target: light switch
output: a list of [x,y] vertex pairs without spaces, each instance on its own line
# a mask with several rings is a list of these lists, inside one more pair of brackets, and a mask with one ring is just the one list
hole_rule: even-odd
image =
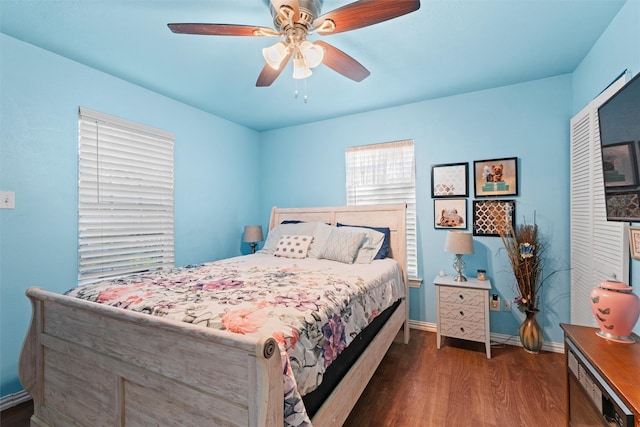
[[11,191],[0,191],[0,209],[15,209],[15,193]]

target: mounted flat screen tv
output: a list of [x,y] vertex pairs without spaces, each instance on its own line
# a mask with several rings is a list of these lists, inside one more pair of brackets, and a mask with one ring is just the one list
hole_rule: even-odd
[[640,180],[639,176],[640,164],[640,72],[598,109],[602,165],[604,178],[605,196],[607,220],[611,221],[632,222],[640,222]]

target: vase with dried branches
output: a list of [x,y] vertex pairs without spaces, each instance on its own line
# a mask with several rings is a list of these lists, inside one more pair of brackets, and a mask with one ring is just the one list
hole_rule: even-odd
[[546,247],[540,239],[538,226],[534,223],[533,225],[526,224],[518,225],[514,228],[509,221],[506,226],[499,230],[500,235],[507,253],[514,275],[518,294],[514,301],[520,311],[526,313],[526,318],[520,326],[520,339],[523,346],[528,352],[539,353],[543,343],[543,337],[542,330],[536,320],[536,315],[539,311],[540,296],[543,285],[546,279],[557,271],[552,272],[547,277],[543,277],[544,258],[543,258]]

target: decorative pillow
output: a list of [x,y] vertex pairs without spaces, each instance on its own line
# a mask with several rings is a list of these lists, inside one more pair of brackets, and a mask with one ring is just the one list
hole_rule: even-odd
[[365,232],[347,230],[338,228],[333,228],[323,250],[322,258],[349,264],[353,263],[362,244],[366,236]]
[[337,226],[340,227],[351,227],[368,228],[380,232],[384,234],[384,240],[382,245],[378,252],[374,258],[375,259],[382,259],[386,258],[390,256],[390,228],[386,227],[377,227],[354,225],[347,225],[338,223]]
[[314,239],[309,250],[308,256],[317,259],[321,259],[327,242],[332,231],[336,227],[333,227],[322,222],[318,222],[313,234]]
[[303,222],[305,223],[287,224],[281,224],[275,227],[268,233],[267,238],[261,250],[257,251],[258,253],[273,254],[281,237],[286,234],[291,235],[313,235],[317,223],[309,222]]
[[359,264],[368,264],[372,262],[382,246],[384,242],[385,235],[381,232],[375,230],[371,228],[343,226],[340,230],[350,230],[356,232],[364,232],[366,236],[356,256],[354,263]]
[[309,247],[314,236],[306,235],[283,235],[280,239],[274,253],[275,256],[301,259],[306,258]]

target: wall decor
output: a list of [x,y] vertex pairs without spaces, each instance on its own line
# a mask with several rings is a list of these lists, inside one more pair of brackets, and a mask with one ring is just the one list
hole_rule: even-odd
[[638,185],[638,176],[635,145],[634,142],[624,142],[602,146],[602,155],[604,178],[605,187],[628,187]]
[[629,229],[630,237],[629,235],[630,249],[632,258],[640,260],[640,226],[630,226]]
[[640,191],[623,191],[621,192],[611,192],[605,194],[605,208],[606,206],[607,219],[612,220],[627,221],[631,218],[640,218]]
[[434,228],[439,229],[467,229],[467,199],[434,199]]
[[475,197],[506,196],[518,194],[517,169],[517,157],[505,158],[474,161],[474,191]]
[[473,200],[473,236],[499,236],[502,229],[510,222],[512,227],[515,228],[515,200]]
[[432,165],[431,170],[431,180],[432,184],[431,193],[431,198],[462,197],[468,197],[468,163],[452,163],[450,164],[444,164]]

